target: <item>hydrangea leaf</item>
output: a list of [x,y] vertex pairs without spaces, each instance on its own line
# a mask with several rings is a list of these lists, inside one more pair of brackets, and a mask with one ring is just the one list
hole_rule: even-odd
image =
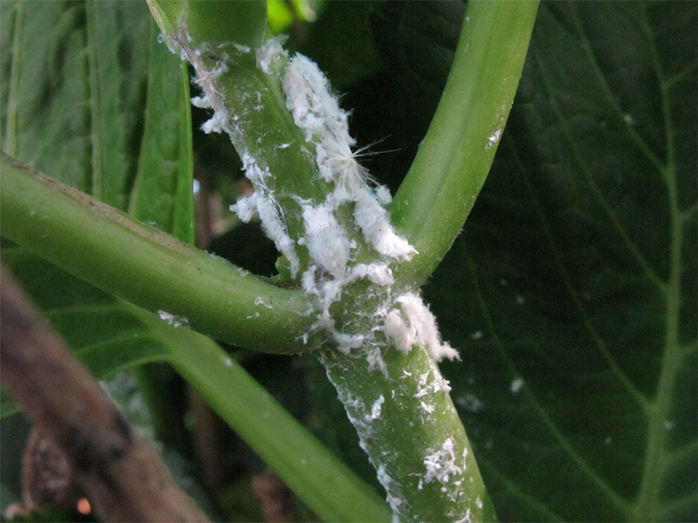
[[447,339],[461,348],[463,363],[446,369],[498,513],[503,520],[636,521],[693,520],[696,515],[696,5],[682,2],[576,3],[551,3],[541,9],[516,103],[492,174],[464,232],[426,290]]

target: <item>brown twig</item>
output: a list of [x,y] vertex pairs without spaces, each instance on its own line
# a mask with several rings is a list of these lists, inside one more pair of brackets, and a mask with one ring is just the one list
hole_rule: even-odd
[[139,437],[85,368],[70,352],[50,326],[36,311],[10,276],[0,267],[2,290],[0,294],[0,326],[2,333],[0,348],[0,379],[24,409],[26,414],[41,431],[52,439],[64,453],[71,468],[100,518],[105,521],[189,521],[202,522],[208,520],[195,503],[178,488],[162,463],[154,447]]

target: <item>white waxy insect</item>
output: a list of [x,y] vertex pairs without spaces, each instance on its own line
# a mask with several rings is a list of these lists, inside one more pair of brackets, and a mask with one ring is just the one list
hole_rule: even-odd
[[303,205],[303,217],[305,225],[306,235],[304,241],[313,260],[329,273],[338,278],[344,277],[350,253],[350,244],[343,229],[339,224],[328,205],[322,204],[317,206]]

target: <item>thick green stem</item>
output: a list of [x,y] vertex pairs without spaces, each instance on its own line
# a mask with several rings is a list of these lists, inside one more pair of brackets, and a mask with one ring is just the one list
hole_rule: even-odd
[[266,2],[239,2],[233,3],[229,0],[146,0],[153,16],[163,34],[170,37],[176,34],[185,22],[190,36],[197,41],[203,36],[210,45],[228,44],[233,40],[236,44],[253,48],[260,46],[267,31],[267,9]]
[[[517,88],[538,6],[536,1],[510,2],[487,2],[472,0],[469,5],[461,39],[452,71],[437,113],[412,167],[391,208],[395,222],[420,254],[396,267],[396,279],[408,289],[418,287],[436,267],[459,232],[488,173]],[[401,519],[411,521],[487,521],[496,518],[464,431],[437,366],[420,346],[405,355],[386,347],[381,348],[384,373],[368,364],[371,349],[360,349],[348,356],[324,350],[321,358],[374,465],[395,512]],[[344,310],[351,318],[349,299],[343,300]]]
[[67,271],[107,291],[150,310],[162,310],[185,319],[191,327],[217,339],[244,347],[268,352],[287,353],[306,350],[300,337],[306,333],[313,319],[306,314],[310,306],[307,297],[300,291],[284,289],[271,285],[223,260],[183,243],[156,229],[143,224],[83,193],[49,178],[20,164],[3,154],[0,160],[2,173],[0,199],[3,215],[1,230],[3,235]]
[[401,521],[494,521],[496,517],[465,432],[448,392],[450,388],[441,375],[438,366],[419,346],[405,355],[391,348],[382,350],[386,370],[369,369],[368,355],[361,349],[347,356],[332,350],[322,351],[320,358],[346,409],[350,419],[358,431],[361,443],[378,472],[378,479],[385,488],[392,508]]
[[397,271],[399,281],[420,286],[436,268],[459,233],[486,179],[507,119],[519,82],[539,4],[538,0],[469,0],[460,40],[447,84],[431,125],[407,176],[393,201],[391,208],[394,223],[420,253],[409,262],[401,264]]

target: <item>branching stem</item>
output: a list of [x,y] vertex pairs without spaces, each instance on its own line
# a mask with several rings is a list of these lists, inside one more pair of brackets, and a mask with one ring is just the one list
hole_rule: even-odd
[[419,287],[436,268],[461,230],[486,179],[511,108],[523,67],[539,4],[538,0],[495,1],[471,0],[468,5],[460,40],[445,90],[426,136],[408,173],[393,201],[391,208],[394,223],[420,253],[409,262],[403,263],[395,273],[399,281]]

